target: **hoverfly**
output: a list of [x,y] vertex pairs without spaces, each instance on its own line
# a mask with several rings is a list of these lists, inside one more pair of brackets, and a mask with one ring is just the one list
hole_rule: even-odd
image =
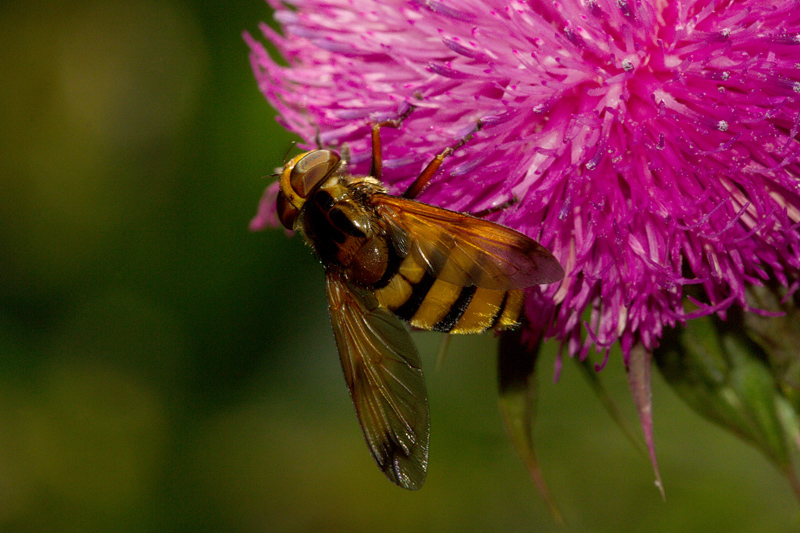
[[383,126],[398,127],[405,117],[372,125],[372,164],[369,177],[349,175],[346,162],[335,151],[320,149],[303,153],[290,160],[281,171],[276,211],[284,227],[300,232],[324,265],[330,316],[344,374],[366,442],[378,466],[391,481],[406,489],[420,489],[426,477],[429,445],[429,410],[420,357],[402,320],[420,329],[454,333],[473,333],[510,328],[518,324],[525,287],[556,282],[564,276],[561,266],[548,250],[521,233],[474,216],[413,201],[448,156],[469,138],[437,155],[401,197],[389,195],[380,181],[382,164],[379,128]]

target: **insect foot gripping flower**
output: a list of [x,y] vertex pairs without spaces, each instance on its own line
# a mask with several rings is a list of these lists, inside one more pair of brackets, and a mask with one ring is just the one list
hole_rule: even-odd
[[[800,67],[800,9],[795,1],[757,2],[591,0],[551,2],[500,0],[293,0],[288,5],[271,0],[282,34],[263,24],[261,30],[287,62],[285,66],[274,61],[256,39],[245,34],[260,89],[279,114],[279,120],[313,146],[316,139],[325,147],[350,146],[354,174],[367,174],[369,162],[369,122],[395,118],[411,105],[416,107],[399,130],[387,131],[383,181],[391,193],[402,192],[430,158],[463,137],[481,120],[484,128],[452,156],[419,197],[423,202],[459,211],[478,211],[515,199],[514,205],[493,215],[495,220],[536,239],[566,267],[563,283],[528,289],[526,309],[531,338],[558,338],[567,354],[583,361],[594,346],[604,363],[611,347],[619,342],[653,461],[649,363],[666,327],[679,326],[696,317],[715,314],[722,319],[733,305],[750,312],[746,291],[769,282],[786,287],[795,283],[800,265]],[[263,228],[274,209],[273,194],[252,227]],[[698,288],[687,312],[687,286]]]

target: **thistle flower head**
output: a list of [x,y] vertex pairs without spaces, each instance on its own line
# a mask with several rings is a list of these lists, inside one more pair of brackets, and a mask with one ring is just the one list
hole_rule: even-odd
[[[536,289],[528,298],[528,316],[533,328],[561,340],[570,355],[584,357],[593,345],[604,353],[619,340],[627,360],[635,344],[653,350],[664,328],[701,314],[722,313],[734,303],[746,307],[745,287],[771,279],[790,286],[800,266],[800,6],[799,2],[575,0],[552,2],[512,0],[292,0],[289,7],[271,0],[282,34],[262,25],[262,30],[289,65],[279,66],[253,37],[246,35],[260,87],[284,125],[312,144],[317,137],[324,146],[349,145],[354,173],[369,172],[369,122],[399,116],[411,103],[416,107],[399,130],[384,131],[384,180],[391,191],[401,192],[435,154],[469,134],[480,120],[484,127],[446,163],[419,200],[455,210],[476,211],[516,198],[514,205],[494,215],[498,221],[536,238],[560,260],[568,273],[561,285]],[[694,315],[685,312],[684,285],[702,286]],[[253,225],[263,227],[268,210]]]

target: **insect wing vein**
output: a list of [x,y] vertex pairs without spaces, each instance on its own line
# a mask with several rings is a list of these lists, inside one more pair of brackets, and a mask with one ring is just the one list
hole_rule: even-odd
[[429,414],[426,390],[418,353],[404,325],[387,310],[379,306],[372,294],[362,292],[346,283],[333,272],[327,276],[327,290],[332,325],[345,376],[363,433],[374,458],[386,476],[395,483],[407,489],[421,488],[426,475],[429,440]]
[[413,237],[411,252],[437,278],[462,286],[474,285],[481,288],[500,290],[518,289],[557,281],[563,277],[563,270],[558,262],[547,249],[523,234],[501,225],[465,214],[427,205],[416,201],[376,193],[372,200],[388,224],[396,224]]

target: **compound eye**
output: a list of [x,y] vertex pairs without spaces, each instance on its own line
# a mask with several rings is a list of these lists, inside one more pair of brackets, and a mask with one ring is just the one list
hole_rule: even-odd
[[288,200],[283,192],[284,191],[279,191],[277,196],[276,211],[281,222],[287,229],[293,229],[294,224],[298,211]]
[[290,179],[290,183],[293,191],[299,196],[303,198],[307,198],[312,189],[324,180],[337,165],[340,161],[339,155],[332,151],[328,150],[316,150],[302,157],[295,165],[291,172]]

